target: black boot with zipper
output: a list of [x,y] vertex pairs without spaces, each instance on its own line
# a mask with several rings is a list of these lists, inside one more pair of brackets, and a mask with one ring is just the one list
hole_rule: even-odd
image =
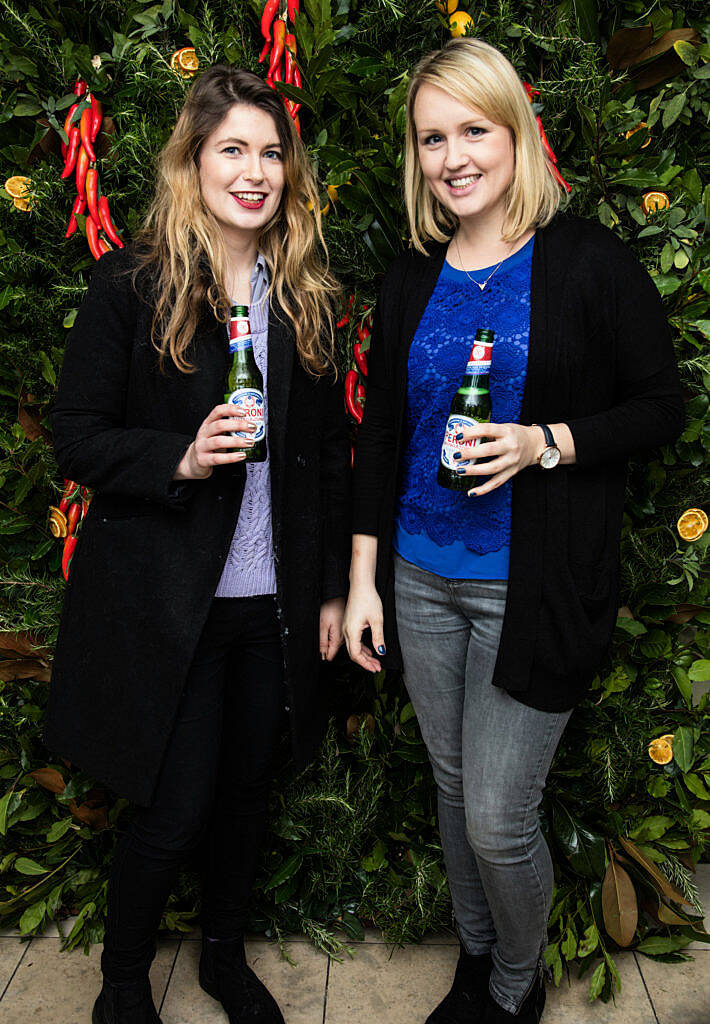
[[160,1018],[154,1006],[150,984],[147,980],[115,984],[104,979],[103,986],[92,1012],[92,1024],[161,1024]]
[[272,995],[247,964],[243,938],[212,941],[203,935],[199,974],[199,982],[204,991],[221,1003],[228,1016],[230,1024],[285,1024],[281,1011]]
[[543,969],[539,967],[533,983],[517,1013],[513,1014],[503,1009],[495,1000],[490,994],[481,1024],[539,1024],[542,1017],[546,996]]
[[452,986],[449,992],[427,1019],[426,1024],[482,1024],[484,1012],[489,990],[489,980],[492,968],[492,961],[490,953],[479,955],[471,955],[460,943],[460,953]]

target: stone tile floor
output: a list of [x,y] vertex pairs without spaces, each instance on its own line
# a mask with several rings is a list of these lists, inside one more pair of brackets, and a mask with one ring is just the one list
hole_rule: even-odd
[[[430,936],[423,944],[395,950],[383,943],[376,932],[369,932],[365,942],[352,945],[356,955],[341,962],[330,961],[300,937],[290,942],[287,950],[295,966],[282,959],[277,946],[256,939],[248,944],[249,962],[277,998],[287,1024],[423,1024],[428,1013],[448,989],[459,949],[451,936]],[[630,952],[618,958],[623,987],[614,1004],[588,1003],[588,979],[563,981],[559,989],[549,989],[544,1024],[710,1024],[710,945],[693,948],[694,961],[666,966]],[[61,954],[57,937],[41,937],[22,944],[14,935],[0,935],[0,1021],[4,1024],[89,1024],[91,1006],[99,987],[99,948],[86,957],[81,951]],[[163,938],[152,972],[153,993],[164,1024],[227,1024],[222,1008],[200,989],[196,979],[200,945],[193,936],[181,939]],[[697,876],[704,905],[710,908],[710,866],[702,866]]]

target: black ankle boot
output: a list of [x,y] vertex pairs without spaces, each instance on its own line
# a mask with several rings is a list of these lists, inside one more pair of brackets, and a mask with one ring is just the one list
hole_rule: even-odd
[[147,980],[115,984],[103,979],[103,986],[92,1011],[92,1024],[162,1024],[153,1002],[150,984]]
[[199,984],[208,994],[221,1003],[228,1015],[230,1024],[286,1024],[277,1003],[266,987],[247,964],[243,938],[212,941],[203,936],[199,973]]
[[543,972],[540,966],[533,983],[517,1014],[513,1014],[503,1009],[490,994],[483,1019],[482,1024],[539,1024],[545,1004],[546,995]]
[[491,953],[479,955],[468,954],[461,943],[459,957],[452,986],[448,994],[427,1019],[426,1024],[481,1024],[488,994],[488,987],[492,966]]

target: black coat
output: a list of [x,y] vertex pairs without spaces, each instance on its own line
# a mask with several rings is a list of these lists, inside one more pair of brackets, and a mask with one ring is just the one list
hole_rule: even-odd
[[[531,315],[527,373],[520,418],[522,424],[567,422],[576,444],[576,464],[547,471],[532,466],[517,474],[513,482],[509,581],[504,621],[493,681],[524,703],[544,711],[569,710],[586,691],[609,645],[617,614],[620,534],[628,457],[675,439],[683,428],[683,406],[672,342],[658,291],[644,269],[615,235],[597,223],[562,213],[536,234],[532,258]],[[384,282],[375,312],[369,359],[368,395],[355,458],[353,532],[378,536],[377,588],[383,598],[387,664],[399,665],[392,570],[392,534],[403,449],[409,348],[440,273],[447,249],[445,244],[433,246],[428,257],[410,250],[393,265]]]
[[[196,372],[184,375],[171,364],[161,373],[156,350],[149,341],[152,309],[131,287],[130,254],[115,252],[99,261],[69,340],[51,420],[57,461],[64,476],[95,488],[95,496],[81,529],[66,592],[54,664],[44,736],[46,745],[125,796],[141,804],[150,803],[188,669],[224,565],[238,517],[246,475],[245,465],[216,468],[208,479],[175,487],[173,473],[204,418],[223,398],[229,362],[227,332],[207,307],[189,353]],[[328,379],[308,376],[296,356],[294,331],[272,307],[269,318],[268,363],[269,433],[274,551],[294,757],[299,767],[308,762],[321,738],[326,709],[319,695],[319,608],[323,601],[346,594],[349,535],[349,445],[341,388]]]

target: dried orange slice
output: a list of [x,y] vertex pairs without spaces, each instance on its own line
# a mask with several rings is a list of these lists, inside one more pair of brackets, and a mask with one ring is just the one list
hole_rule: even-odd
[[[628,140],[634,134],[638,131],[644,128],[648,128],[647,123],[642,121],[638,123],[635,127],[630,129],[624,133],[624,138]],[[644,149],[650,144],[651,140],[650,134],[648,138],[639,148]],[[658,194],[664,195],[662,192]]]
[[180,75],[184,78],[192,77],[196,72],[199,66],[199,62],[194,47],[183,47],[172,54],[170,62],[171,69]]
[[55,538],[64,538],[67,534],[67,520],[65,514],[56,507],[50,505],[49,509],[48,522],[49,530]]
[[451,15],[456,11],[458,4],[458,0],[436,0],[436,6],[440,13],[445,16]]
[[702,509],[694,508],[690,508],[683,513],[678,520],[677,525],[677,529],[680,536],[683,540],[690,541],[696,540],[704,534],[708,527],[708,516]]
[[649,191],[643,195],[641,206],[643,212],[647,215],[667,209],[670,205],[669,197],[666,193],[659,191]]
[[6,192],[14,199],[26,199],[32,187],[32,182],[30,178],[20,175],[16,175],[7,179],[4,186]]
[[12,200],[15,208],[24,212],[28,211],[30,208],[30,203],[29,199],[21,198],[16,198]]
[[650,758],[654,763],[662,765],[670,763],[673,758],[673,750],[672,745],[665,737],[660,737],[653,740],[648,747],[648,753]]
[[450,33],[452,37],[460,37],[465,35],[468,27],[473,25],[473,19],[470,14],[464,11],[457,11],[449,17],[449,23]]

